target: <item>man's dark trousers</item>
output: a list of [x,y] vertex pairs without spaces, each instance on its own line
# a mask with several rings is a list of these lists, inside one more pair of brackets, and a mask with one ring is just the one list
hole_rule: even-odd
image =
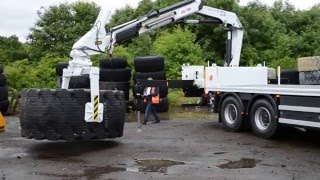
[[155,119],[155,122],[159,123],[160,121],[158,116],[157,115],[154,105],[152,104],[153,103],[148,101],[147,103],[146,114],[144,121],[144,123],[147,123],[149,118],[150,113],[152,113]]

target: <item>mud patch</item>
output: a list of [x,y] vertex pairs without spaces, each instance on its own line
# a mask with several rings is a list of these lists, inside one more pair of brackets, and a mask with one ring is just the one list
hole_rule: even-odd
[[38,175],[48,177],[52,177],[60,179],[64,179],[68,180],[79,179],[93,180],[97,179],[101,176],[107,174],[115,172],[119,172],[126,171],[126,169],[125,168],[109,166],[104,166],[106,167],[91,167],[83,171],[83,174],[60,174],[42,173],[34,173],[34,175]]
[[140,172],[156,172],[164,174],[167,172],[168,167],[174,166],[177,165],[182,165],[186,163],[182,162],[181,162],[169,160],[158,160],[150,159],[148,160],[138,160],[137,159],[136,164],[140,167],[138,168]]
[[248,158],[244,158],[238,161],[232,161],[228,163],[219,165],[218,167],[222,169],[233,169],[248,168],[252,168],[256,166],[257,164],[261,162],[260,160]]
[[107,167],[94,167],[89,169],[85,169],[84,172],[83,176],[87,178],[85,179],[92,180],[96,179],[102,175],[111,173],[115,172],[119,172],[126,171],[126,169],[125,168],[109,166],[105,166]]

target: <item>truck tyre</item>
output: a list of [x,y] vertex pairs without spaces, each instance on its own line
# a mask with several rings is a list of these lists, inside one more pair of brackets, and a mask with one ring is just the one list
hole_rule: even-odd
[[69,62],[60,62],[56,64],[56,75],[59,76],[63,76],[63,69],[68,68],[69,64]]
[[152,80],[166,80],[166,75],[165,71],[160,71],[158,72],[135,72],[133,78],[134,82],[137,82],[139,80],[146,80],[150,77],[154,79]]
[[128,65],[127,60],[123,58],[110,58],[106,59],[101,59],[99,62],[101,68],[104,69],[113,69],[126,68]]
[[121,69],[100,69],[100,81],[113,82],[121,82],[130,81],[131,77],[131,70],[128,68],[123,68]]
[[4,87],[0,87],[0,101],[7,100],[8,100],[8,87],[6,86],[2,86]]
[[1,75],[4,71],[4,68],[2,64],[0,64],[0,73]]
[[123,131],[125,118],[125,103],[122,91],[100,91],[100,102],[104,104],[104,115],[102,123],[88,123],[84,121],[85,108],[85,104],[90,101],[90,91],[83,90],[79,89],[75,90],[68,90],[30,89],[22,91],[22,95],[20,107],[20,119],[22,136],[27,138],[55,140],[79,140],[100,139],[121,137],[123,135]]
[[4,114],[8,111],[9,104],[9,101],[7,100],[2,100],[4,101],[0,101],[0,111],[3,115]]
[[242,106],[238,100],[235,97],[231,96],[230,96],[223,100],[221,107],[220,117],[223,125],[223,127],[226,131],[233,132],[238,132],[242,130],[243,128],[243,123],[244,125],[242,113],[244,110]]
[[270,102],[264,99],[259,99],[253,104],[250,110],[250,121],[252,129],[255,135],[267,139],[274,137],[276,135],[278,128],[278,121],[276,117],[276,109],[272,106]]
[[99,84],[100,89],[103,90],[119,90],[124,92],[125,100],[129,101],[130,82],[104,82],[100,81]]
[[134,65],[136,73],[137,72],[152,72],[163,71],[164,69],[164,58],[160,56],[146,56],[144,57],[136,57],[134,61]]
[[6,75],[4,74],[0,74],[0,87],[1,87],[5,86],[7,82]]

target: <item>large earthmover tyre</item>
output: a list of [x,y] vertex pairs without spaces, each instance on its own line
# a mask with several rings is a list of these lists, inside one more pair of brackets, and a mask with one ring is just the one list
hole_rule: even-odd
[[100,65],[101,68],[104,69],[113,69],[126,68],[128,65],[127,60],[123,58],[109,58],[107,59],[102,59],[99,61]]
[[83,90],[79,89],[75,90],[53,90],[45,89],[41,90],[37,89],[32,89],[28,90],[23,90],[20,107],[20,112],[21,134],[27,138],[55,140],[80,140],[114,138],[123,136],[123,131],[125,119],[125,104],[123,92],[119,91],[100,91],[100,102],[104,104],[104,118],[102,123],[88,123],[84,121],[85,108],[85,104],[90,101],[90,91]]
[[0,87],[1,87],[5,86],[7,82],[6,75],[4,74],[0,74]]
[[134,82],[137,82],[139,80],[147,80],[148,78],[152,78],[154,80],[166,80],[166,75],[165,71],[161,71],[157,72],[144,72],[146,73],[136,72],[134,73],[133,78]]
[[131,70],[128,68],[123,68],[121,69],[100,69],[100,81],[113,82],[121,82],[130,81],[131,77]]
[[136,73],[137,72],[152,72],[163,71],[164,69],[164,58],[160,56],[146,56],[144,57],[136,57],[134,61],[134,65]]

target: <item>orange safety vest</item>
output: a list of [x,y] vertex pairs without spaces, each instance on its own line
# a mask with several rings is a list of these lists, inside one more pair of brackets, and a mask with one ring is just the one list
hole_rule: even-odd
[[[153,96],[152,97],[152,104],[159,104],[160,102],[160,94],[159,96],[160,93],[157,94],[159,95]],[[151,93],[153,93],[157,90],[156,89],[155,87],[152,87]],[[144,100],[145,104],[147,101],[147,100],[145,97]]]

